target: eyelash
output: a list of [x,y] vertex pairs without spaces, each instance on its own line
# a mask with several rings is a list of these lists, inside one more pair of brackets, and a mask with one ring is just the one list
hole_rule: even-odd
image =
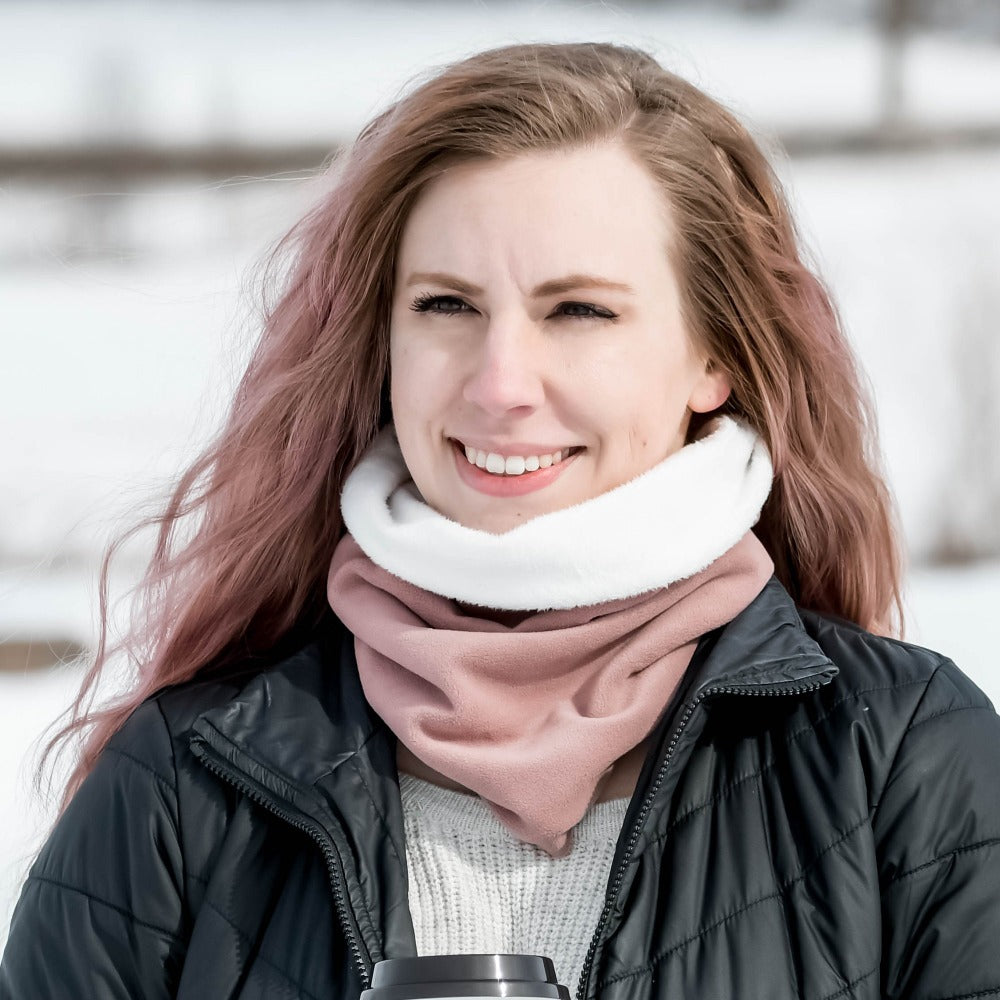
[[[429,293],[416,297],[411,306],[412,310],[419,313],[433,312],[442,315],[457,315],[467,311],[464,309],[444,309],[432,308],[437,304],[443,302],[459,303],[464,306],[469,305],[456,296]],[[618,319],[618,315],[605,309],[583,302],[568,301],[560,303],[558,309],[567,306],[578,306],[591,311],[587,314],[573,314],[561,313],[568,318],[581,319],[602,319],[613,321]]]

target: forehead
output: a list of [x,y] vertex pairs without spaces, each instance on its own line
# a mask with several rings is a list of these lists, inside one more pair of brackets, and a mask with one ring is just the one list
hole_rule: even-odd
[[420,193],[406,221],[397,259],[399,269],[416,265],[423,269],[468,271],[503,266],[513,271],[552,272],[588,271],[621,272],[645,265],[658,272],[666,263],[672,227],[668,203],[649,173],[619,144],[609,143],[589,147],[531,153],[502,160],[476,160],[453,166],[428,183]]

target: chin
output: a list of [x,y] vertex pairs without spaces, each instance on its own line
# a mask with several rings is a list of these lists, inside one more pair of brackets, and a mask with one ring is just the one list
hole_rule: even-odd
[[444,512],[445,516],[467,528],[494,534],[502,534],[538,515],[521,512],[501,512],[473,514],[456,512]]
[[566,503],[557,504],[540,509],[532,510],[521,509],[510,511],[499,511],[460,521],[466,526],[494,534],[501,534],[520,526],[534,519],[572,506],[580,501],[574,500]]
[[467,518],[455,518],[459,523],[468,528],[493,534],[502,534],[519,524],[524,523],[525,518],[502,516],[495,517],[490,516]]

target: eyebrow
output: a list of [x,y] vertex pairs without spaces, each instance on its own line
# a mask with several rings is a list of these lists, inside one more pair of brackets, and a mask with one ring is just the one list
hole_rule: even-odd
[[[536,286],[531,292],[531,297],[538,298],[561,294],[580,288],[598,288],[623,292],[627,294],[634,294],[634,290],[630,285],[593,275],[581,274],[573,274],[563,277],[546,281]],[[404,287],[425,283],[442,285],[467,295],[478,295],[483,293],[483,289],[456,276],[442,272],[414,272],[409,277]]]

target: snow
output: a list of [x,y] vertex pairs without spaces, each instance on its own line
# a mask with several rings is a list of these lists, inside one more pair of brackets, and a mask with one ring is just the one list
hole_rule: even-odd
[[945,653],[985,691],[995,706],[1000,706],[1000,660],[997,655],[1000,644],[1000,620],[995,611],[1000,605],[1000,562],[985,562],[962,567],[915,569],[909,575],[906,605],[911,625],[907,630],[907,640]]
[[[982,456],[976,467],[960,467],[953,441],[968,433],[971,420],[987,420],[994,440],[1000,431],[1000,407],[976,414],[965,400],[982,391],[992,400],[1000,387],[1000,338],[996,337],[995,317],[1000,306],[1000,245],[994,236],[1000,226],[1000,150],[977,153],[945,152],[914,157],[870,157],[861,161],[809,160],[785,166],[795,211],[820,273],[832,289],[847,332],[873,388],[889,479],[899,501],[904,531],[914,560],[926,559],[939,539],[943,516],[960,495],[987,483],[987,469],[1000,459],[1000,452]],[[959,376],[959,364],[967,352],[979,357],[978,386]]]
[[222,338],[234,300],[218,273],[158,268],[151,272],[69,269],[51,274],[8,274],[0,278],[0,323],[7,330],[24,332],[5,364],[9,385],[0,406],[0,421],[11,430],[2,448],[4,474],[10,485],[0,506],[4,513],[0,535],[7,560],[23,562],[43,552],[64,562],[93,557],[101,543],[94,537],[101,532],[91,519],[95,509],[114,511],[141,500],[135,484],[165,479],[200,441],[196,428],[208,425],[213,414],[205,397],[234,362],[225,354]]

